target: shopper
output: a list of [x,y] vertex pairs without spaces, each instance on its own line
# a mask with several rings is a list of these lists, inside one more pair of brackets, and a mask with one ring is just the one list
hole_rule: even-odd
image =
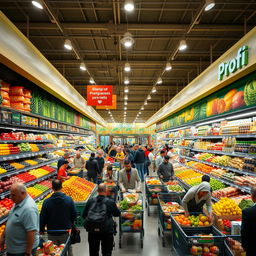
[[80,151],[77,151],[73,161],[74,168],[79,168],[84,169],[85,167],[85,163],[86,163],[83,157],[81,157],[81,155]]
[[130,161],[133,168],[135,167],[134,162],[134,155],[131,150],[127,148],[126,150],[125,148],[125,160],[129,160]]
[[109,157],[114,158],[116,157],[117,151],[116,152],[117,146],[115,145],[113,145],[110,149],[108,153]]
[[152,176],[155,171],[155,158],[154,153],[153,155],[154,150],[153,148],[149,148],[148,160],[150,161],[150,164],[148,168],[149,168],[149,175],[150,175]]
[[166,155],[164,158],[164,160],[160,165],[158,171],[158,175],[160,178],[161,179],[165,182],[167,182],[171,179],[172,181],[174,178],[174,172],[172,164],[169,161],[170,157]]
[[[47,230],[49,240],[53,241],[55,245],[65,244],[69,236],[67,230],[71,228],[77,216],[76,209],[72,198],[62,193],[62,182],[59,180],[52,180],[52,188],[54,192],[50,198],[44,200],[41,211],[40,216],[40,232],[43,233]],[[72,247],[70,245],[68,256],[73,255],[72,251]],[[57,233],[56,230],[60,230]]]
[[160,165],[163,161],[164,156],[166,156],[166,154],[167,154],[165,150],[161,150],[160,153],[161,154],[157,156],[155,162],[155,166],[157,171],[158,170]]
[[62,166],[59,169],[57,173],[57,179],[63,181],[64,181],[70,178],[71,177],[67,175],[67,171],[69,164],[70,163],[66,160],[67,161],[64,161]]
[[204,181],[200,184],[189,189],[182,201],[183,206],[185,211],[185,213],[188,217],[189,213],[199,212],[203,212],[203,206],[206,205],[208,213],[208,217],[212,218],[212,213],[211,198],[210,185],[209,183]]
[[[64,154],[58,161],[57,166],[57,170],[59,170],[59,169],[63,164],[64,162],[69,160],[70,158],[70,154],[71,153],[68,152],[64,153]],[[69,169],[70,169],[70,167],[66,168]]]
[[96,185],[98,181],[98,175],[100,174],[100,170],[97,160],[95,158],[95,153],[91,153],[91,155],[89,159],[86,163],[87,175],[87,180],[90,181],[94,182]]
[[109,165],[105,171],[103,173],[103,182],[107,182],[109,183],[116,182],[117,180],[117,175],[115,171],[113,169],[112,165]]
[[254,204],[252,207],[247,208],[242,211],[242,220],[241,235],[241,239],[242,245],[243,247],[246,252],[246,256],[255,256],[256,250],[255,236],[256,224],[256,187],[252,187],[251,192],[251,197]]
[[113,200],[106,198],[107,190],[106,185],[103,183],[98,186],[98,196],[89,200],[86,205],[83,214],[83,218],[86,220],[84,225],[88,233],[89,250],[90,256],[99,256],[100,243],[101,244],[102,254],[104,256],[111,256],[114,244],[114,235],[116,232],[116,226],[112,216],[116,217],[120,216],[120,212],[116,204]]
[[135,166],[139,173],[141,181],[144,182],[144,175],[145,157],[145,153],[142,148],[142,146],[140,146],[138,150],[135,152],[134,161]]
[[97,160],[100,172],[100,174],[102,174],[105,163],[105,161],[103,157],[103,153],[102,152],[98,152],[97,155],[96,160]]
[[120,188],[123,193],[127,191],[129,189],[135,190],[138,192],[142,191],[140,189],[141,182],[137,169],[133,168],[132,169],[131,163],[129,160],[125,160],[124,163],[124,167],[119,173],[119,184]]
[[20,183],[16,183],[11,186],[10,191],[11,197],[15,204],[14,205],[9,213],[5,231],[1,236],[0,242],[2,246],[5,238],[7,256],[18,256],[22,255],[27,256],[35,255],[36,250],[39,244],[39,217],[37,205],[36,206],[35,202],[27,193],[25,185]]
[[122,151],[122,147],[118,146],[120,147],[117,147],[116,151],[117,151],[115,158],[116,162],[119,162],[122,166],[125,157],[124,154],[123,149]]

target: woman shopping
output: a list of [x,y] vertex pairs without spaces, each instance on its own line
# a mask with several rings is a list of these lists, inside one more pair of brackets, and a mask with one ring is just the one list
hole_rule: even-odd
[[210,184],[209,183],[204,181],[200,184],[189,189],[182,201],[183,207],[184,207],[185,213],[187,216],[191,213],[196,213],[203,212],[203,206],[206,205],[208,213],[208,216],[211,220],[212,216],[211,196]]

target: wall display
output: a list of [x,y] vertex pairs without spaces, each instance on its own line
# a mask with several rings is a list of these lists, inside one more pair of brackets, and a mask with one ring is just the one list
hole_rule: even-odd
[[112,104],[112,95],[113,87],[109,85],[108,86],[94,85],[88,85],[87,88],[87,105],[94,106],[111,106]]
[[157,131],[159,131],[189,123],[205,119],[205,118],[220,115],[226,113],[232,112],[254,106],[256,105],[256,71],[247,76],[222,89],[185,109],[157,124]]
[[110,134],[111,135],[118,134],[122,135],[120,134],[153,134],[155,131],[155,125],[149,126],[151,127],[145,128],[145,127],[144,123],[129,124],[127,123],[108,123],[106,127],[103,127],[99,125],[95,126],[97,127],[96,130],[98,134],[102,135],[106,135]]

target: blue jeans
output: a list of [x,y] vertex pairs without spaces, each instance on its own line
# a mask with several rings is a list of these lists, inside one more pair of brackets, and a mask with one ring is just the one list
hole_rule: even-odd
[[144,163],[135,163],[135,167],[138,171],[138,172],[142,183],[144,180],[144,171],[145,167],[144,169]]
[[87,180],[96,184],[98,184],[98,177],[96,176],[88,176],[87,174]]

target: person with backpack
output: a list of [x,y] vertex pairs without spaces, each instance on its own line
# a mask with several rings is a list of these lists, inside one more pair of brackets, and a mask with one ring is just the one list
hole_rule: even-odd
[[84,219],[84,227],[88,233],[89,253],[90,256],[99,256],[100,245],[101,243],[102,256],[111,256],[114,244],[114,234],[116,234],[116,225],[112,217],[120,217],[120,211],[116,204],[113,200],[106,197],[107,193],[107,188],[105,184],[101,183],[98,187],[98,196],[95,198],[91,198],[87,203],[82,216]]

